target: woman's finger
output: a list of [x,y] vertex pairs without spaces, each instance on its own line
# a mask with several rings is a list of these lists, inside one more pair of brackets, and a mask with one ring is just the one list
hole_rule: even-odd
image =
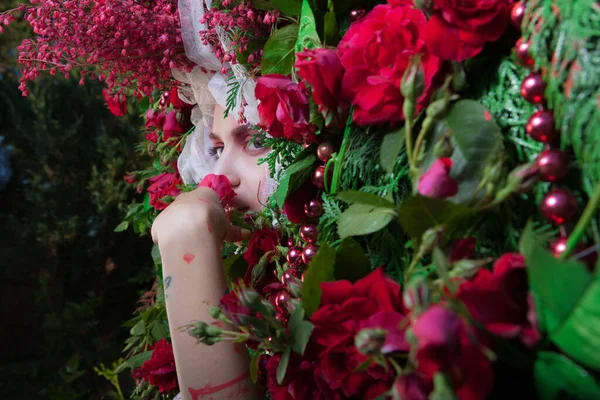
[[251,233],[249,230],[235,226],[230,224],[225,235],[224,240],[230,242],[237,242],[241,241],[250,237]]

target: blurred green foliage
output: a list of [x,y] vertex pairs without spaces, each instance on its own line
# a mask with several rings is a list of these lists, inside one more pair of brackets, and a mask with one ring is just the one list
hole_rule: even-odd
[[[150,254],[151,243],[148,237],[141,238],[131,231],[114,233],[114,229],[122,219],[128,204],[140,196],[129,189],[122,178],[126,171],[141,169],[148,161],[140,158],[134,149],[141,138],[141,121],[133,104],[129,116],[116,118],[107,110],[101,93],[102,84],[91,81],[80,87],[76,79],[42,78],[31,86],[31,96],[23,98],[17,88],[18,70],[14,63],[14,47],[27,33],[26,27],[18,24],[0,36],[0,146],[9,152],[13,176],[7,187],[0,191],[0,225],[2,233],[0,243],[0,308],[2,316],[0,335],[3,349],[0,353],[0,392],[3,398],[26,399],[92,399],[115,398],[112,385],[92,369],[96,365],[112,362],[120,357],[128,331],[120,325],[131,317],[137,300],[152,284],[155,274]],[[121,387],[132,388],[133,382],[122,378]]]

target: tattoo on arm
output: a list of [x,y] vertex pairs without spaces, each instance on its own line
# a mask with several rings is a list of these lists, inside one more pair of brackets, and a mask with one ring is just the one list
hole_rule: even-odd
[[195,259],[195,255],[192,253],[187,253],[183,255],[183,260],[188,264],[189,264]]
[[172,277],[171,276],[167,276],[164,280],[164,286],[165,292],[169,287],[171,283],[172,279]]

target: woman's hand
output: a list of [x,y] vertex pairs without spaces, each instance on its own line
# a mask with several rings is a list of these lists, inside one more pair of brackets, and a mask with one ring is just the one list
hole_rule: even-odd
[[230,223],[215,191],[206,187],[201,187],[191,192],[183,193],[158,216],[153,224],[151,232],[153,241],[158,244],[163,241],[197,234],[201,230],[206,231],[217,239],[232,242],[236,242],[249,237],[250,231],[235,226]]

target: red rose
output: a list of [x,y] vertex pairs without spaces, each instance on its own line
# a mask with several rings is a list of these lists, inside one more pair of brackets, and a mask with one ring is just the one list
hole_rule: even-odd
[[452,249],[450,255],[450,262],[452,263],[460,260],[467,259],[472,256],[475,246],[477,240],[473,237],[467,237],[455,241],[452,245]]
[[533,346],[540,336],[528,319],[529,306],[528,299],[528,282],[523,255],[513,253],[507,253],[499,258],[495,263],[492,271],[481,269],[473,279],[462,283],[457,294],[458,298],[465,303],[471,314],[476,320],[484,325],[486,329],[495,334],[507,338],[513,338],[519,336],[525,344]]
[[406,375],[402,375],[394,384],[393,388],[394,398],[413,400],[427,400],[432,389],[432,387],[419,375],[415,373],[411,373]]
[[505,32],[513,2],[506,0],[433,0],[433,5],[436,13],[427,23],[425,39],[429,50],[437,56],[445,60],[452,60],[461,61],[474,56],[478,54],[487,42],[495,41]]
[[295,224],[299,224],[305,221],[307,217],[305,213],[304,205],[310,200],[315,198],[318,192],[316,187],[311,182],[307,182],[285,200],[283,211],[286,215],[289,221]]
[[367,356],[360,354],[354,344],[354,338],[361,328],[362,323],[378,313],[404,313],[401,297],[400,285],[384,275],[383,268],[379,268],[353,284],[347,281],[321,283],[322,295],[320,308],[312,315],[311,320],[315,327],[311,339],[319,352],[317,361],[321,376],[334,393],[346,398],[373,399],[389,389],[393,383],[393,368],[386,369],[373,363],[365,371],[357,371],[358,367],[367,360]]
[[173,110],[166,114],[162,128],[164,135],[164,141],[167,141],[174,137],[178,136],[179,134],[187,132],[191,128],[190,116],[190,112],[184,112]]
[[[320,48],[313,50],[306,50],[296,54],[298,59],[295,65],[298,75],[305,80],[311,85],[313,99],[315,103],[319,108],[319,112],[325,112],[330,119],[339,114],[342,114],[340,119],[344,118],[343,114],[347,111],[348,106],[343,104],[340,96],[342,84],[342,80],[345,70],[341,62],[337,51],[329,49]],[[344,121],[336,121],[339,123]]]
[[251,309],[241,304],[238,297],[236,293],[232,291],[227,294],[220,299],[220,308],[237,324],[242,324],[238,316],[239,315],[253,315]]
[[477,335],[458,314],[442,305],[434,305],[420,315],[413,325],[413,333],[419,342],[416,357],[418,364],[418,372],[431,384],[435,373],[440,372],[449,374],[454,389],[459,399],[464,400],[482,400],[486,398],[493,386],[493,373],[490,362],[481,350],[483,338],[478,338],[475,344],[471,338]]
[[175,361],[172,346],[166,339],[161,339],[155,343],[151,358],[142,365],[141,369],[144,374],[144,378],[152,385],[158,387],[161,393],[167,393],[178,388],[178,384],[176,372]]
[[208,187],[214,190],[217,194],[221,202],[221,206],[226,206],[230,204],[234,197],[238,196],[233,189],[231,184],[227,176],[223,175],[207,174],[199,184],[198,187]]
[[248,244],[248,248],[244,254],[244,258],[251,267],[257,264],[265,253],[276,249],[280,239],[278,231],[274,229],[266,227],[264,227],[257,231],[253,232]]
[[163,210],[169,205],[161,200],[161,199],[167,196],[177,197],[181,191],[177,186],[183,183],[178,173],[163,173],[149,179],[150,185],[147,190],[150,195],[150,203],[156,210]]
[[424,35],[427,21],[423,12],[408,6],[395,6],[386,4],[377,6],[363,18],[351,25],[338,47],[342,63],[346,70],[342,84],[343,94],[354,106],[354,121],[359,125],[368,125],[388,122],[393,123],[403,120],[403,98],[400,88],[403,75],[409,64],[412,55],[421,54],[421,59],[424,78],[424,92],[418,99],[417,110],[421,109],[426,105],[434,86],[434,80],[441,65],[440,59],[428,52],[425,46]]
[[298,143],[315,141],[315,126],[310,123],[309,101],[307,95],[303,89],[289,78],[282,75],[269,75],[258,78],[255,93],[256,97],[260,102],[258,109],[260,120],[259,126],[264,129],[273,137],[282,137]]
[[436,198],[445,198],[454,196],[458,190],[458,184],[454,179],[450,177],[450,170],[452,166],[452,159],[445,157],[441,158],[438,158],[419,179],[418,184],[418,193],[424,196]]
[[158,139],[158,135],[156,132],[152,132],[150,133],[145,135],[146,140],[147,140],[153,143],[157,143],[159,138]]
[[127,104],[125,95],[119,94],[112,95],[107,89],[103,89],[102,93],[104,98],[107,103],[109,111],[114,115],[118,117],[125,115],[127,111]]
[[191,108],[195,107],[194,106],[193,104],[187,104],[189,103],[183,101],[179,96],[178,92],[178,88],[174,88],[169,91],[169,100],[171,104],[175,108],[179,110]]

